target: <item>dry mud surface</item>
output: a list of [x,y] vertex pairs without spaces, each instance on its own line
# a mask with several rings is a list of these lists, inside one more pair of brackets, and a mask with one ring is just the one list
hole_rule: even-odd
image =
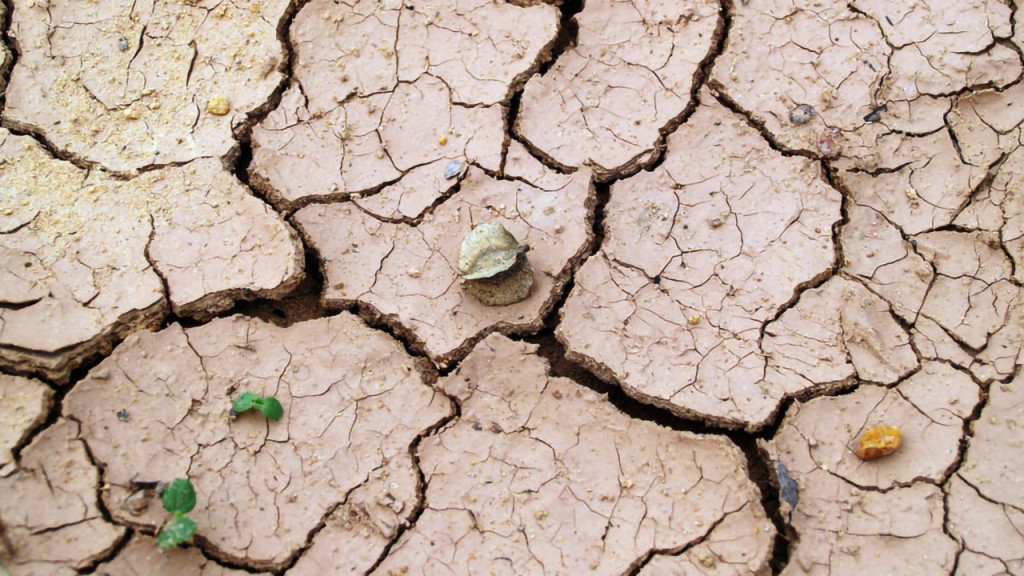
[[[3,0],[0,20],[0,572],[21,575],[600,575],[1024,576],[1024,350],[1024,18],[1014,0]],[[533,282],[521,302],[488,307],[469,292],[460,270],[462,239],[485,221],[500,224],[520,242]],[[162,482],[190,478],[197,494],[195,537],[182,548],[160,551],[155,537],[169,517],[157,496]],[[862,437],[881,425],[901,430],[899,449],[878,459],[860,460]],[[246,390],[281,401],[283,419],[232,411],[232,400]]]

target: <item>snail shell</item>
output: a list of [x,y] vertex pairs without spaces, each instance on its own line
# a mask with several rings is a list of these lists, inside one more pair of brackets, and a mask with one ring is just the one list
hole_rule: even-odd
[[504,306],[519,302],[527,298],[533,283],[533,272],[526,255],[529,246],[522,245],[499,222],[489,222],[477,226],[465,237],[462,243],[458,263],[458,269],[464,279],[463,288],[486,306]]
[[474,280],[493,277],[509,270],[516,262],[520,254],[525,253],[528,247],[519,244],[515,237],[498,222],[488,222],[476,226],[462,241],[457,267],[464,280]]

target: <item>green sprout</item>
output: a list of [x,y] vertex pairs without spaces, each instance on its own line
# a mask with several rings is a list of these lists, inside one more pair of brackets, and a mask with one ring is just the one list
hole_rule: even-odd
[[196,506],[196,492],[191,482],[187,479],[178,478],[174,480],[164,488],[161,498],[164,508],[174,516],[161,528],[157,541],[159,547],[164,550],[176,547],[183,543],[191,541],[196,531],[196,522],[190,518],[184,516]]
[[283,408],[279,401],[273,396],[260,397],[251,391],[245,391],[234,400],[232,405],[232,409],[235,414],[240,414],[252,409],[256,409],[263,413],[265,417],[271,420],[278,420],[282,418],[284,413]]

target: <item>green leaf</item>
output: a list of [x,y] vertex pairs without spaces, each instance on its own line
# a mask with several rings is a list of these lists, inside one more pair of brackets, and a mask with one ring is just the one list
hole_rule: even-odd
[[259,408],[262,413],[270,420],[278,420],[282,418],[284,413],[283,408],[279,401],[272,396],[265,397],[262,404]]
[[180,478],[174,480],[168,485],[165,488],[162,495],[162,502],[165,509],[173,514],[182,514],[190,512],[196,506],[196,493],[192,484],[189,480]]
[[163,526],[158,536],[157,542],[159,547],[164,550],[176,547],[183,543],[190,541],[194,536],[196,529],[196,525],[195,521],[189,518],[181,516],[175,516]]
[[245,391],[234,400],[233,403],[232,408],[236,414],[240,414],[253,408],[260,399],[253,391]]

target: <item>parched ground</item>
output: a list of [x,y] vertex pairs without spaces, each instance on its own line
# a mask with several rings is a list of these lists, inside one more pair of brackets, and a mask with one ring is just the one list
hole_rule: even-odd
[[[441,575],[599,575],[1024,576],[1024,19],[1015,0],[3,0],[0,10],[0,571],[16,576]],[[483,222],[498,222],[525,245],[534,283],[520,303],[487,307],[468,292],[458,272],[461,239]],[[182,548],[161,552],[154,538],[168,518],[156,490],[174,478],[190,478],[197,491],[195,538]],[[856,456],[865,432],[882,424],[902,430],[900,450],[872,461]],[[246,389],[281,401],[283,419],[232,413],[232,400]]]

